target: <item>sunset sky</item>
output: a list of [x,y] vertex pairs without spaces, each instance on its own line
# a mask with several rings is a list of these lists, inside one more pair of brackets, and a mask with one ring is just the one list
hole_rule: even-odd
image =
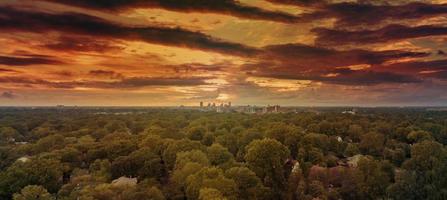
[[303,106],[447,106],[447,0],[264,0],[24,0],[0,0],[0,106],[70,105],[89,106],[146,106],[197,105],[200,101],[229,102],[238,105],[256,104],[260,105],[273,104]]

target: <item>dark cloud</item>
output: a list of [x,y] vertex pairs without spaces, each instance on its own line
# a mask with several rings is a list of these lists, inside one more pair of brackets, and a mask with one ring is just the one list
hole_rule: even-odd
[[447,70],[447,60],[442,60],[422,61],[417,61],[401,62],[383,66],[384,65],[375,66],[374,68],[378,70],[388,70],[397,71],[405,73],[417,73],[425,71],[432,71]]
[[321,7],[328,4],[328,2],[324,0],[266,0],[272,3],[285,4],[289,5],[293,5],[307,7]]
[[380,24],[389,20],[402,20],[423,19],[447,14],[447,4],[433,4],[414,2],[403,4],[392,5],[386,4],[375,4],[371,1],[344,2],[340,3],[335,3],[335,1],[315,0],[267,0],[274,3],[294,5],[315,8],[314,12],[304,14],[300,16],[301,21],[310,21],[319,19],[336,18],[336,27],[349,27],[363,25],[375,25]]
[[420,83],[422,80],[416,77],[409,75],[393,73],[394,72],[379,72],[368,70],[353,70],[345,69],[342,71],[338,71],[339,73],[334,73],[330,76],[327,74],[309,74],[305,73],[299,74],[283,73],[279,72],[265,73],[255,73],[251,75],[262,77],[265,77],[278,79],[299,80],[308,80],[321,82],[325,83],[345,85],[374,85],[388,83]]
[[39,56],[30,55],[28,56],[0,56],[0,65],[15,66],[22,66],[37,65],[41,65],[43,64],[48,65],[52,65],[63,64],[63,62],[55,59],[55,58]]
[[124,78],[124,76],[120,73],[114,71],[106,70],[91,70],[90,72],[89,70],[89,75],[96,77],[103,78],[120,79]]
[[413,27],[409,27],[401,25],[390,25],[383,28],[376,30],[350,31],[329,29],[323,28],[313,29],[313,31],[317,36],[316,43],[320,45],[331,45],[354,44],[379,43],[399,40],[431,36],[447,35],[447,27],[443,27],[428,25]]
[[334,77],[324,77],[320,81],[333,83],[337,84],[356,85],[373,85],[385,83],[419,83],[423,81],[421,79],[414,76],[396,73],[394,72],[379,72],[367,70],[355,70],[357,71],[352,71],[348,73],[342,73]]
[[241,4],[237,1],[233,0],[220,0],[216,1],[204,0],[126,0],[128,1],[119,0],[46,0],[55,2],[92,9],[117,11],[134,8],[160,8],[173,11],[186,12],[191,12],[214,13],[229,15],[242,18],[274,21],[288,23],[292,23],[298,20],[296,16],[282,12],[265,10],[257,7],[248,6]]
[[386,65],[373,66],[375,70],[384,71],[397,71],[402,73],[409,74],[417,76],[424,78],[431,78],[447,80],[447,60],[443,60],[420,61],[413,61],[403,62]]
[[37,12],[19,10],[9,7],[0,7],[0,30],[13,32],[16,31],[44,33],[52,31],[57,31],[69,34],[74,34],[100,37],[103,39],[119,39],[144,41],[150,43],[173,46],[177,46],[235,55],[250,55],[258,52],[257,49],[245,46],[241,44],[228,42],[213,38],[200,32],[194,32],[179,28],[149,27],[131,27],[115,23],[96,17],[88,15],[76,13],[64,13],[60,14]]
[[[418,60],[382,65],[384,64],[373,64],[370,68],[362,70],[354,70],[344,67],[318,68],[306,68],[297,70],[293,65],[277,66],[270,67],[269,63],[261,63],[253,66],[248,71],[249,75],[263,77],[298,80],[308,80],[319,81],[327,83],[349,85],[371,85],[383,83],[417,83],[427,78],[443,79],[447,79],[447,60],[416,61]],[[262,68],[258,66],[263,66]]]
[[206,64],[198,63],[188,63],[176,65],[172,65],[162,66],[166,68],[170,68],[176,73],[185,73],[201,71],[202,72],[217,72],[222,71],[227,67],[231,65],[232,64],[228,63],[222,62],[224,63],[215,63],[210,65]]
[[299,71],[303,70],[316,70],[353,65],[366,64],[372,64],[370,65],[380,64],[392,60],[410,57],[415,58],[428,56],[428,53],[420,52],[413,52],[393,50],[385,51],[370,51],[357,49],[349,50],[338,50],[327,48],[310,46],[299,44],[285,44],[283,45],[276,45],[268,46],[264,49],[265,53],[260,56],[261,61],[265,63],[271,63],[274,65],[278,65],[279,68],[294,69]]
[[106,84],[106,86],[108,85],[113,88],[130,88],[150,86],[190,86],[207,85],[209,84],[205,82],[212,77],[190,77],[186,78],[180,77],[134,77],[132,78],[127,78],[117,82],[109,83],[111,84]]
[[119,80],[115,81],[50,81],[34,77],[24,77],[8,76],[0,77],[0,83],[20,84],[28,87],[32,87],[35,85],[45,86],[45,87],[61,89],[72,89],[78,87],[92,88],[103,89],[135,89],[144,87],[155,86],[189,86],[210,85],[205,81],[214,77],[131,77],[123,78]]
[[447,80],[447,70],[443,70],[445,71],[438,71],[431,73],[423,74],[424,76],[438,79]]
[[337,20],[337,26],[371,25],[378,24],[387,20],[421,19],[435,16],[447,14],[447,4],[435,4],[413,3],[402,5],[374,5],[367,3],[340,3],[336,4],[332,4],[328,5],[320,11],[310,14],[315,17],[326,17],[330,18],[335,17]]
[[9,91],[4,91],[6,92],[1,93],[0,98],[13,99],[17,97],[13,92]]
[[96,52],[103,53],[109,51],[120,50],[123,48],[112,44],[113,43],[109,40],[105,41],[107,40],[94,39],[87,37],[64,36],[63,36],[59,38],[58,37],[57,41],[43,45],[46,48],[59,51],[71,51],[92,52]]
[[264,10],[260,8],[243,5],[234,0],[208,1],[210,0],[131,0],[127,1],[117,0],[98,0],[94,1],[86,0],[46,0],[59,3],[93,9],[119,11],[134,8],[160,8],[173,11],[186,12],[192,12],[215,13],[230,15],[243,18],[276,21],[288,23],[307,21],[326,18],[336,18],[338,26],[370,25],[377,24],[387,20],[417,19],[430,17],[447,14],[447,4],[433,4],[413,2],[407,4],[389,5],[385,3],[380,5],[374,4],[370,1],[363,1],[335,3],[337,1],[317,0],[267,0],[272,3],[294,5],[313,8],[317,11],[298,16],[292,15],[281,12]]
[[66,77],[72,77],[76,75],[72,72],[68,71],[63,70],[65,71],[58,71],[49,73],[54,75],[58,75],[57,76],[68,78]]
[[357,49],[344,51],[320,47],[315,47],[298,44],[287,44],[270,46],[265,48],[265,54],[261,55],[257,63],[244,65],[242,69],[250,76],[255,76],[282,79],[307,80],[319,81],[333,84],[356,85],[371,85],[383,83],[410,83],[419,82],[420,80],[410,75],[400,74],[391,72],[371,70],[350,70],[348,66],[362,65],[379,66],[389,61],[404,58],[414,58],[425,57],[429,55],[428,53],[399,51],[395,50],[391,51],[370,51]]
[[0,73],[18,73],[19,71],[9,69],[1,68],[0,69]]
[[[52,82],[37,78],[32,77],[16,76],[0,76],[0,83],[2,83],[17,84],[25,86],[40,85],[46,85],[48,86],[53,85],[58,85],[58,83],[54,83],[54,84]],[[61,83],[61,85],[56,87],[57,88],[63,88]]]

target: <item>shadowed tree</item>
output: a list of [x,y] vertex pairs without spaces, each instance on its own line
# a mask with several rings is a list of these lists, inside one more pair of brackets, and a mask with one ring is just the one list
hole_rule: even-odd
[[272,139],[265,139],[261,140],[256,140],[250,143],[247,147],[247,152],[245,156],[245,159],[248,165],[257,175],[259,177],[263,180],[264,184],[265,185],[273,188],[276,197],[279,198],[281,195],[280,191],[284,190],[286,181],[285,177],[284,168],[285,161],[290,157],[290,153],[286,146],[282,145],[281,143],[276,140]]
[[237,186],[237,193],[238,199],[260,199],[265,189],[260,179],[256,175],[254,172],[249,169],[245,167],[234,167],[229,169],[225,172],[225,176],[232,179],[236,182]]
[[231,164],[232,163],[229,163],[234,161],[233,155],[229,152],[227,148],[224,147],[219,144],[213,144],[213,145],[207,148],[207,154],[211,164],[214,165],[218,166],[227,163]]
[[4,171],[0,173],[0,199],[10,199],[13,193],[17,192],[24,187],[28,185],[41,185],[48,189],[48,191],[53,192],[57,192],[62,185],[62,175],[63,175],[61,162],[53,159],[46,159],[38,158],[36,159],[31,159],[25,162],[19,161],[16,162]]

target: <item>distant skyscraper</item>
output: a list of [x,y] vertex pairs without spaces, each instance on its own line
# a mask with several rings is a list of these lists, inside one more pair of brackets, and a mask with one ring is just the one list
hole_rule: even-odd
[[203,106],[203,102],[201,100],[200,105],[201,109]]

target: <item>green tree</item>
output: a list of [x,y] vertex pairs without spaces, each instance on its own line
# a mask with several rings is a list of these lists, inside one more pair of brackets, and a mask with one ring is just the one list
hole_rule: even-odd
[[235,134],[230,133],[216,137],[216,143],[218,143],[225,147],[235,156],[238,150],[238,144],[237,137]]
[[163,140],[160,136],[156,135],[146,135],[143,140],[139,143],[139,147],[142,148],[146,148],[151,149],[154,154],[161,155],[165,147],[165,140]]
[[177,153],[184,151],[197,150],[202,150],[204,149],[203,145],[199,142],[186,139],[182,139],[182,140],[171,141],[167,146],[167,147],[163,152],[162,156],[165,163],[168,169],[173,169],[176,161],[176,157]]
[[166,199],[162,191],[155,186],[149,187],[141,186],[137,186],[139,187],[135,187],[125,188],[123,191],[121,195],[117,195],[113,198],[123,200],[164,200]]
[[225,200],[228,198],[224,198],[224,197],[220,191],[216,189],[212,188],[201,188],[199,194],[199,200]]
[[419,172],[424,172],[432,170],[441,167],[444,163],[446,155],[445,149],[443,147],[440,143],[433,141],[422,141],[422,142],[414,144],[411,149],[411,158],[405,162],[403,166],[405,169],[412,170]]
[[324,154],[321,149],[315,147],[309,146],[304,146],[299,149],[297,158],[298,157],[300,161],[301,162],[305,163],[318,164],[324,164],[324,160],[325,160]]
[[312,147],[320,149],[325,154],[328,148],[329,141],[329,137],[326,135],[314,133],[308,133],[310,134],[306,134],[302,139],[300,143],[301,147]]
[[54,200],[54,196],[53,198],[51,195],[44,187],[36,185],[29,185],[25,187],[20,191],[20,193],[13,194],[13,199],[16,200]]
[[314,180],[316,181],[311,181],[308,186],[307,191],[308,189],[308,193],[312,198],[323,199],[327,199],[327,192],[322,182],[318,181]]
[[164,174],[164,167],[161,160],[159,156],[154,154],[151,149],[144,148],[133,152],[127,156],[121,156],[116,159],[112,162],[111,170],[113,178],[117,178],[123,176],[146,178],[150,177],[155,178],[161,178]]
[[47,159],[38,158],[23,162],[16,162],[5,170],[4,172],[0,173],[0,199],[10,199],[13,193],[17,192],[24,187],[28,185],[41,185],[46,188],[51,192],[57,192],[62,184],[62,175],[63,175],[61,163],[57,160],[51,159]]
[[361,140],[361,136],[364,134],[364,130],[363,130],[362,126],[355,124],[353,124],[349,126],[347,133],[349,137],[352,141],[357,142],[359,142]]
[[219,144],[213,144],[213,145],[207,148],[207,154],[211,164],[214,165],[222,165],[226,163],[232,162],[234,161],[234,157],[233,156],[228,150],[228,149],[224,147]]
[[245,148],[248,144],[257,139],[263,139],[263,134],[256,130],[250,129],[240,133],[238,136],[238,150],[236,158],[239,161],[243,162],[246,151],[245,153],[246,148]]
[[5,142],[5,143],[14,141],[19,138],[21,137],[21,136],[17,130],[11,127],[1,127],[0,130],[0,144],[1,142]]
[[383,151],[385,142],[385,138],[383,134],[375,133],[371,132],[363,135],[361,141],[359,145],[360,150],[366,154],[372,155],[375,156],[381,156]]
[[186,196],[190,199],[198,199],[201,188],[212,188],[220,191],[223,195],[229,199],[236,199],[235,195],[237,190],[236,187],[236,183],[231,179],[226,178],[223,174],[222,170],[214,167],[205,167],[195,174],[188,177],[186,183]]
[[182,168],[176,168],[173,173],[171,177],[171,180],[176,183],[176,185],[180,187],[184,187],[186,182],[186,180],[188,177],[189,176],[196,173],[206,166],[204,166],[198,163],[194,162],[189,162],[185,164],[184,164]]
[[350,143],[346,146],[344,153],[345,156],[350,157],[355,155],[360,154],[360,151],[357,145],[358,144]]
[[112,179],[111,166],[112,164],[107,160],[100,160],[98,159],[89,166],[89,170],[92,175],[102,179],[106,182],[110,181]]
[[261,196],[264,189],[261,180],[257,177],[255,173],[249,169],[245,167],[234,167],[229,169],[225,172],[225,176],[230,179],[234,180],[237,186],[237,195],[238,199],[257,199]]
[[362,157],[358,163],[358,169],[359,177],[361,177],[360,182],[359,182],[361,190],[367,199],[378,199],[385,198],[386,192],[387,187],[389,186],[394,175],[394,169],[388,169],[386,164],[376,160],[370,157]]
[[65,138],[62,135],[56,134],[52,135],[50,135],[46,137],[39,139],[34,146],[33,150],[36,154],[37,153],[47,152],[51,150],[60,149],[64,147],[65,146],[64,141]]
[[413,171],[402,170],[395,174],[395,183],[391,185],[387,188],[387,194],[394,199],[401,200],[406,200],[427,199],[427,198],[420,186],[424,185],[425,184],[420,182],[422,181],[417,176],[415,172]]
[[190,140],[201,141],[204,137],[206,133],[207,132],[205,128],[201,127],[192,127],[188,129],[186,134],[187,136]]
[[290,157],[290,153],[286,146],[282,145],[281,143],[276,140],[270,139],[264,139],[262,140],[256,140],[250,143],[247,147],[247,152],[245,158],[249,167],[261,178],[266,186],[273,187],[277,197],[280,197],[280,191],[284,189],[286,180],[285,181],[284,165],[285,161]]
[[208,166],[210,162],[207,157],[207,155],[203,152],[199,150],[192,150],[190,151],[186,151],[177,153],[176,160],[175,169],[180,169],[184,167],[187,163],[194,162],[199,164],[203,166]]
[[156,187],[152,187],[147,191],[148,197],[148,198],[145,199],[156,200],[165,200],[165,198],[162,192]]
[[434,140],[433,136],[428,132],[424,131],[412,131],[407,135],[407,139],[412,143],[421,142],[425,140]]
[[301,129],[297,127],[292,125],[288,125],[284,123],[274,123],[270,128],[266,130],[266,137],[278,140],[280,142],[286,146],[287,146],[290,151],[293,158],[296,158],[296,155],[298,151],[298,146],[299,142],[303,135],[302,131]]
[[447,154],[445,148],[439,143],[425,139],[424,141],[414,144],[411,149],[411,158],[404,162],[403,165],[404,170],[397,174],[396,181],[389,189],[389,194],[397,199],[442,199],[447,197],[447,191],[446,187],[447,183]]

